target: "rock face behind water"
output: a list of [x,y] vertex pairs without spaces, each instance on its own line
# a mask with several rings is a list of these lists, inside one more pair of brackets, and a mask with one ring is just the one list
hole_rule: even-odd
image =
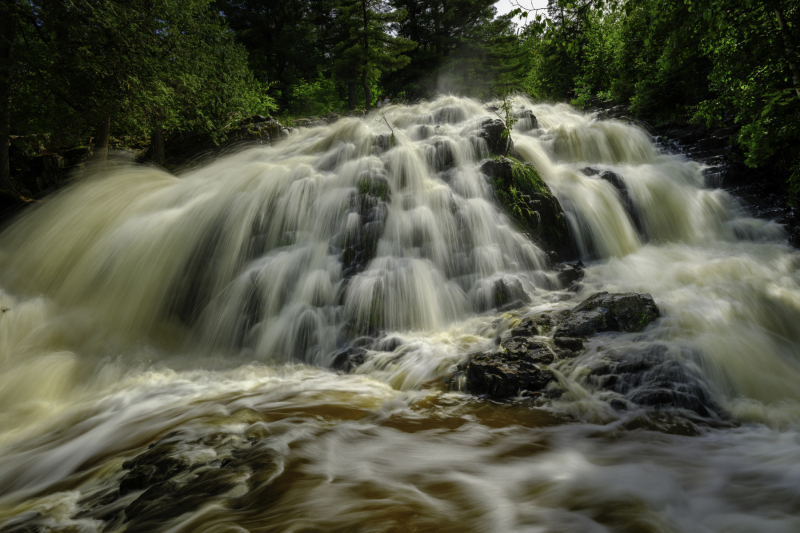
[[609,331],[632,332],[639,332],[660,316],[660,312],[651,295],[630,293],[620,294],[613,294],[605,292],[600,292],[591,296],[572,310],[569,317],[561,323],[555,333],[555,337],[586,337],[597,333]]
[[495,190],[495,195],[507,214],[525,231],[546,249],[555,252],[560,260],[568,260],[574,257],[575,253],[564,212],[558,200],[532,166],[510,158],[501,157],[484,162],[480,170],[489,177]]

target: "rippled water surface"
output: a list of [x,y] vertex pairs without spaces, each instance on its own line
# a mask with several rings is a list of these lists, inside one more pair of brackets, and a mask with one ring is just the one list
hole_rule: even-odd
[[[384,110],[395,136],[377,114],[298,131],[274,146],[251,148],[178,176],[148,167],[119,166],[79,180],[6,228],[0,241],[0,531],[255,531],[798,532],[800,524],[800,254],[790,249],[780,226],[748,217],[742,205],[724,191],[707,188],[700,164],[658,151],[645,131],[614,121],[597,121],[566,106],[537,105],[517,98],[516,111],[531,110],[538,121],[523,118],[512,133],[517,153],[536,168],[564,207],[578,252],[588,269],[576,295],[560,285],[547,254],[500,211],[479,163],[489,157],[480,124],[495,115],[480,102],[445,96],[433,102]],[[663,315],[640,334],[608,333],[592,337],[579,357],[553,362],[555,398],[525,397],[502,403],[461,393],[453,373],[473,352],[493,349],[495,339],[527,316],[569,308],[599,291],[651,293]],[[599,386],[590,371],[612,354],[649,353],[653,350],[691,372],[714,416],[685,410],[632,404],[622,411],[610,406],[621,394]],[[490,310],[493,285],[499,279],[519,281],[531,303],[510,312]],[[367,359],[349,374],[331,369],[337,350],[354,341],[367,348]],[[587,171],[586,167],[619,175],[628,194]]]

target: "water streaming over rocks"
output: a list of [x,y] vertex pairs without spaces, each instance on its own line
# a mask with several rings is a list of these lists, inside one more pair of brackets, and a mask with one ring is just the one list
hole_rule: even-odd
[[[567,244],[583,263],[555,265],[553,245],[524,234],[520,217],[499,208],[497,181],[480,170],[498,147],[496,115],[483,104],[452,96],[417,105],[388,107],[383,113],[301,128],[274,145],[247,149],[176,177],[150,167],[120,166],[83,177],[10,225],[0,239],[0,531],[467,531],[792,532],[800,530],[800,258],[779,224],[752,218],[728,192],[707,187],[700,163],[660,152],[645,131],[618,121],[598,121],[565,105],[541,105],[517,98],[513,153],[532,166],[555,198],[570,235]],[[538,200],[529,195],[519,207],[532,222]]]

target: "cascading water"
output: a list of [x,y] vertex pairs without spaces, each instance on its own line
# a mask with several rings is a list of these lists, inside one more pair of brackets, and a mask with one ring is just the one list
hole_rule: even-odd
[[[645,131],[619,122],[597,121],[564,105],[537,105],[518,99],[538,120],[521,119],[512,135],[516,152],[535,167],[564,209],[579,254],[589,266],[577,296],[562,287],[546,252],[520,232],[500,210],[479,163],[489,156],[480,125],[494,114],[473,100],[445,96],[427,104],[388,107],[384,113],[303,130],[276,145],[248,149],[177,177],[150,167],[119,166],[80,180],[13,223],[0,238],[0,528],[9,531],[183,531],[798,531],[800,491],[800,254],[790,251],[780,226],[747,217],[743,207],[723,190],[706,188],[701,165],[657,150]],[[599,290],[652,293],[664,316],[641,333],[593,336],[580,356],[552,363],[560,395],[495,403],[460,392],[451,378],[456,366],[528,316],[570,308]],[[650,378],[680,381],[702,407],[693,411],[630,403],[624,411],[610,405]],[[492,309],[499,281],[523,290],[527,304],[504,314]],[[367,355],[350,375],[330,370],[338,349],[356,343]]]

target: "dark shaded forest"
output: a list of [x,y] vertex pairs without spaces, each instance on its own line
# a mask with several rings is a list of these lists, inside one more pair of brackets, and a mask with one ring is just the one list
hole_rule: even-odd
[[[20,162],[67,152],[103,161],[110,146],[134,148],[156,163],[163,164],[168,143],[220,145],[233,130],[256,115],[271,115],[290,122],[295,117],[370,110],[380,96],[406,103],[448,92],[488,99],[520,92],[542,101],[564,101],[583,107],[607,103],[630,105],[630,114],[653,122],[677,120],[732,127],[744,163],[781,175],[794,196],[800,187],[800,79],[797,51],[798,0],[550,0],[547,8],[536,11],[523,3],[511,14],[498,16],[492,0],[4,0],[0,8],[0,190],[19,195]],[[42,173],[55,163],[41,160]]]

